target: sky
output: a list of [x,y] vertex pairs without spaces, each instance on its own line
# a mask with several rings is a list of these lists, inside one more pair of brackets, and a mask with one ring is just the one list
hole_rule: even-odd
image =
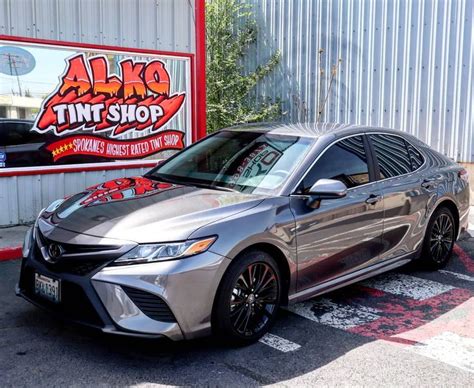
[[[17,44],[7,45],[10,46],[19,47],[29,52],[34,56],[36,63],[35,67],[30,73],[20,76],[21,88],[24,93],[28,89],[33,97],[44,97],[52,92],[56,88],[60,81],[60,76],[65,72],[67,58],[78,52],[73,49],[68,49],[49,47],[34,47],[27,45]],[[185,88],[186,78],[182,72],[184,64],[179,60],[176,61],[162,58],[171,74],[173,81],[171,87],[171,92],[181,92]],[[11,93],[18,94],[18,84],[16,76],[11,76],[0,72],[0,95],[10,95]],[[150,59],[146,56],[127,55],[127,57],[143,60]],[[123,58],[119,54],[116,58]],[[0,45],[0,48],[6,45]]]
[[[20,76],[21,85],[23,92],[28,89],[34,97],[40,97],[53,91],[59,82],[59,77],[64,72],[65,66],[65,59],[76,51],[69,50],[46,48],[40,48],[17,45],[30,52],[35,58],[36,62],[36,66],[30,73]],[[14,94],[18,94],[18,85],[16,77],[0,73],[0,95],[11,94],[13,89]]]

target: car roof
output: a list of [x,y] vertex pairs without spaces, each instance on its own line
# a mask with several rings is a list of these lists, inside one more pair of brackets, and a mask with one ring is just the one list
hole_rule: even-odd
[[280,135],[289,135],[313,138],[318,138],[327,135],[333,135],[336,137],[340,137],[363,132],[377,132],[408,135],[407,133],[397,130],[386,128],[363,125],[336,123],[255,123],[251,124],[238,125],[222,129],[227,131],[258,132]]
[[26,119],[8,118],[0,118],[0,123],[8,122],[9,123],[25,123],[33,125],[34,121],[32,120]]

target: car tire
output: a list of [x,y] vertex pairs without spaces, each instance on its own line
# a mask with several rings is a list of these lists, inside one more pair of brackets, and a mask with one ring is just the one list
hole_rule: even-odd
[[256,341],[268,332],[275,320],[280,305],[282,289],[281,275],[277,263],[268,253],[256,250],[246,252],[234,259],[223,278],[215,301],[213,319],[213,328],[215,333],[229,343],[236,345],[246,345]]
[[456,236],[455,233],[455,221],[452,213],[447,207],[441,207],[434,212],[429,222],[427,227],[423,244],[421,259],[424,268],[431,270],[435,270],[443,268],[447,265],[452,255],[452,253]]

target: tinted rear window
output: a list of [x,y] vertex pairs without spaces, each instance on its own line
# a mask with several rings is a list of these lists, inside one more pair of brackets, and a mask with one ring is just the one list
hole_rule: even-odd
[[424,159],[421,153],[413,146],[408,142],[407,141],[407,146],[410,156],[411,160],[412,168],[413,171],[418,169],[424,163]]
[[412,161],[409,154],[406,141],[402,137],[382,134],[369,135],[370,136],[375,152],[379,166],[380,178],[384,179],[405,174],[412,171]]

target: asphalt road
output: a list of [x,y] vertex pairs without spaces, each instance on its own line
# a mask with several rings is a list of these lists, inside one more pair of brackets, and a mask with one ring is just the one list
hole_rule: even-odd
[[176,343],[164,340],[139,340],[105,335],[56,320],[14,295],[13,289],[18,277],[19,261],[0,262],[0,386],[55,386],[64,385],[87,386],[110,385],[145,386],[150,384],[232,386],[276,384],[291,386],[323,385],[328,386],[362,385],[367,386],[472,386],[474,374],[474,240],[465,235],[456,247],[454,259],[443,272],[425,272],[412,265],[292,307],[291,311],[282,310],[276,325],[263,341],[244,348],[229,348],[212,338]]

